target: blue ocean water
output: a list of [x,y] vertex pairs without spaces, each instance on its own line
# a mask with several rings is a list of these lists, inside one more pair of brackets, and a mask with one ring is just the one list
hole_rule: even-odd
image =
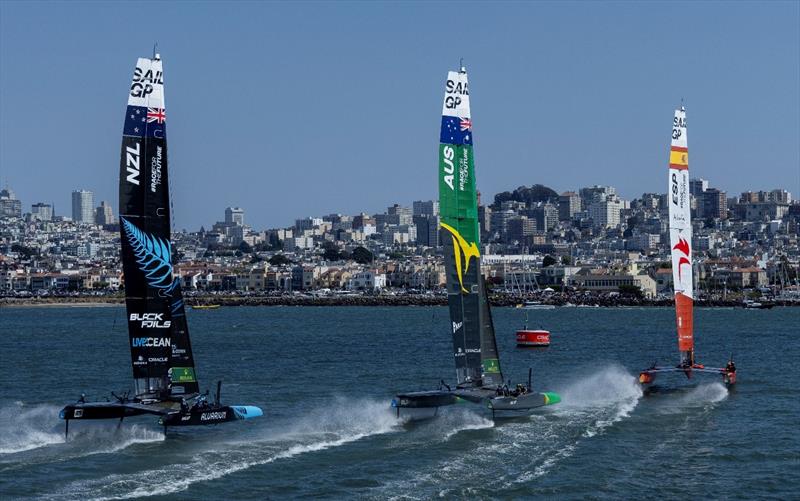
[[454,374],[446,308],[314,307],[246,307],[188,312],[199,378],[205,388],[222,378],[223,403],[261,405],[266,415],[258,420],[170,432],[166,438],[153,417],[131,418],[118,429],[115,422],[71,423],[70,440],[65,442],[58,410],[83,392],[96,399],[132,387],[124,310],[119,307],[44,307],[0,309],[0,499],[263,499],[267,498],[390,499],[464,498],[631,499],[797,499],[800,494],[800,394],[796,381],[800,347],[800,309],[778,308],[772,310],[696,309],[696,357],[706,365],[721,366],[732,352],[739,368],[738,387],[729,391],[714,377],[668,380],[681,390],[644,396],[636,381],[637,371],[653,362],[677,362],[674,312],[667,308],[564,308],[529,312],[529,325],[552,331],[552,347],[536,350],[515,348],[514,331],[525,322],[525,311],[500,307],[493,311],[504,373],[516,381],[526,380],[528,367],[533,367],[535,390],[559,391],[564,401],[527,418],[493,423],[479,406],[449,407],[438,419],[411,426],[398,422],[388,403],[396,392],[434,388],[442,378],[451,382]]

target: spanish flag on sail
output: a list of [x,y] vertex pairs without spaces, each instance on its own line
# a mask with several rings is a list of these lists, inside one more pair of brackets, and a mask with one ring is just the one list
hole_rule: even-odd
[[675,146],[671,146],[670,152],[669,167],[673,169],[684,170],[688,169],[688,148]]

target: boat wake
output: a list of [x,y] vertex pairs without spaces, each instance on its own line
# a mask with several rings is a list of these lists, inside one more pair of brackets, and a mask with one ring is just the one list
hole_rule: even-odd
[[58,417],[59,407],[45,404],[28,405],[22,402],[16,402],[11,405],[0,408],[0,471],[6,472],[17,468],[99,454],[104,454],[116,452],[135,444],[164,441],[164,434],[160,431],[141,424],[126,423],[118,427],[116,423],[83,423],[72,427],[69,440],[65,440],[64,431],[64,423]]
[[663,399],[659,411],[664,414],[678,414],[693,409],[709,410],[728,397],[729,391],[722,383],[715,382],[713,383],[705,383],[688,389],[675,398]]
[[[376,489],[378,497],[398,492],[413,492],[421,497],[500,497],[506,488],[518,494],[526,490],[525,484],[545,475],[557,464],[573,455],[580,447],[581,442],[602,433],[610,427],[630,416],[642,397],[642,392],[635,377],[623,368],[615,365],[553,389],[562,396],[562,402],[530,416],[497,424],[488,437],[481,437],[480,441],[468,440],[468,435],[457,435],[460,440],[450,439],[447,446],[459,449],[441,463],[424,465],[416,474],[407,475],[406,479],[390,481]],[[474,482],[464,481],[474,477]],[[458,432],[452,432],[449,438]]]
[[0,407],[0,455],[16,454],[34,449],[64,442],[64,431],[56,431],[54,418],[58,415],[59,408],[51,405],[39,405],[29,406],[21,402],[15,402],[10,405]]
[[629,416],[636,406],[643,395],[642,390],[635,377],[619,366],[610,366],[599,372],[569,385],[560,391],[562,398],[562,403],[552,409],[555,414],[573,418],[580,417],[584,418],[588,425],[581,435],[587,438],[593,437],[615,423]]
[[487,418],[465,409],[464,412],[459,412],[447,413],[436,423],[437,427],[446,427],[442,440],[447,441],[462,432],[494,428],[495,424],[493,420]]
[[308,412],[298,421],[284,426],[274,423],[254,431],[241,440],[208,443],[210,448],[198,450],[195,441],[170,444],[176,449],[186,447],[192,450],[171,450],[169,455],[170,463],[151,469],[122,474],[116,473],[99,478],[74,482],[50,496],[55,499],[125,499],[158,495],[167,495],[184,491],[197,482],[213,480],[247,469],[308,453],[341,446],[374,435],[383,434],[400,429],[400,423],[383,401],[371,400],[337,399],[334,403]]

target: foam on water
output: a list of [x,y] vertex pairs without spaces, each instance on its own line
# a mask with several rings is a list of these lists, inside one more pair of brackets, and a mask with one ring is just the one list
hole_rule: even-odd
[[554,413],[567,416],[592,415],[596,417],[593,422],[589,422],[583,434],[586,438],[594,436],[609,426],[629,416],[638,403],[642,396],[643,392],[635,377],[619,366],[613,365],[569,385],[560,391],[563,401],[552,409]]
[[59,408],[49,405],[26,405],[22,402],[15,402],[9,405],[0,407],[0,455],[14,454],[50,445],[64,442],[64,432],[57,432],[54,428],[54,417],[57,417]]
[[459,409],[459,412],[448,413],[442,416],[441,420],[437,425],[445,428],[443,436],[444,441],[449,440],[457,434],[465,431],[485,429],[493,428],[495,425],[494,421],[469,410],[465,409]]
[[[547,474],[555,465],[574,454],[582,441],[590,438],[629,416],[643,395],[634,375],[615,365],[575,380],[556,390],[562,397],[561,403],[542,409],[528,418],[497,423],[490,437],[481,436],[480,441],[460,443],[462,451],[439,464],[427,467],[401,480],[391,481],[378,488],[379,496],[394,492],[419,492],[423,497],[436,496],[454,497],[477,495],[478,497],[496,495],[493,489],[506,487],[510,484],[525,483]],[[480,478],[480,483],[471,486],[464,478]],[[457,488],[442,488],[442,484],[462,485]],[[468,435],[461,434],[457,438],[468,439]],[[456,432],[450,431],[448,437],[453,437]]]
[[683,414],[688,410],[695,409],[708,410],[712,409],[720,402],[724,400],[728,397],[728,390],[721,382],[715,382],[711,383],[705,383],[673,394],[667,395],[669,398],[660,399],[658,411],[663,414]]
[[384,401],[350,399],[340,398],[331,404],[311,411],[298,421],[290,425],[277,428],[266,427],[264,431],[246,440],[215,443],[212,449],[193,452],[189,461],[174,463],[130,474],[113,474],[90,480],[74,482],[52,495],[52,498],[79,498],[100,500],[137,498],[147,496],[172,494],[185,490],[195,483],[216,479],[242,470],[307,453],[339,446],[373,435],[386,433],[399,428],[399,423],[391,410]]
[[64,422],[58,418],[59,407],[51,405],[28,405],[22,402],[16,402],[12,405],[0,408],[0,463],[20,463],[19,454],[26,453],[20,464],[33,464],[52,460],[50,453],[43,450],[40,454],[37,449],[52,447],[58,447],[59,458],[66,459],[90,455],[116,452],[135,444],[161,441],[165,438],[162,432],[143,425],[126,423],[121,426],[111,422],[72,423],[69,440],[65,440]]

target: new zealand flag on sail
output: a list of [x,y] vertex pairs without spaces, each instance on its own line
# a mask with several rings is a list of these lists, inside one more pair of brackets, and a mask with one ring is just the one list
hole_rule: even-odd
[[164,108],[153,108],[128,105],[127,108],[123,135],[127,136],[152,137],[164,138],[166,129],[166,116]]
[[446,116],[442,116],[442,120],[440,138],[441,143],[460,145],[464,144],[468,145],[472,145],[472,123],[470,118]]

